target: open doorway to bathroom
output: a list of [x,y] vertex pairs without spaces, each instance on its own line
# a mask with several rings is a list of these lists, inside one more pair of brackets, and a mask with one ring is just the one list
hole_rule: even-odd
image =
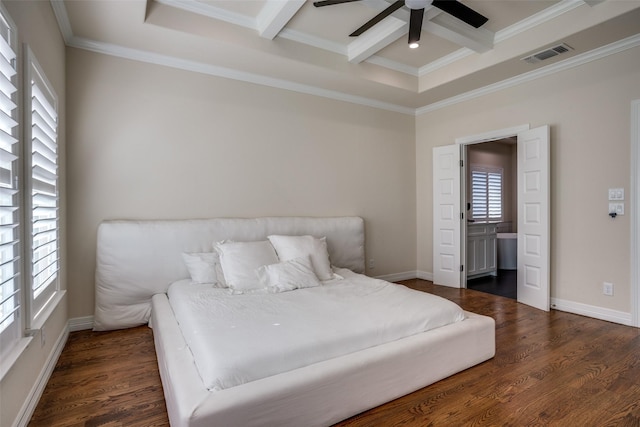
[[466,199],[467,273],[467,288],[511,298],[517,300],[517,227],[518,221],[517,186],[517,138],[513,137],[482,143],[467,145],[465,157],[466,169]]

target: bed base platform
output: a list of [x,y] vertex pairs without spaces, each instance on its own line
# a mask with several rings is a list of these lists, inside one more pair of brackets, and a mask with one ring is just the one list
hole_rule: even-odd
[[495,323],[492,318],[467,312],[465,320],[416,335],[220,391],[209,391],[203,386],[192,356],[175,319],[166,294],[157,294],[152,298],[151,323],[171,427],[256,426],[327,426],[417,390],[493,357],[495,353]]

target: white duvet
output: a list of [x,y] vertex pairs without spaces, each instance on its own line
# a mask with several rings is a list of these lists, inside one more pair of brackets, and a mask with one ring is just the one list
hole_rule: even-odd
[[190,280],[177,281],[169,287],[168,297],[185,339],[194,357],[195,363],[204,384],[210,390],[221,390],[392,341],[463,320],[464,312],[454,303],[439,297],[344,270],[338,270],[343,279],[325,281],[322,286],[279,293],[259,293],[232,295],[228,289],[214,288],[210,285],[192,284]]

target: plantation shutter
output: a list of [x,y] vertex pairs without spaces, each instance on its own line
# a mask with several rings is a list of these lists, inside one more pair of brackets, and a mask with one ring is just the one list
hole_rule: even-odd
[[11,348],[13,344],[21,337],[20,306],[21,274],[20,243],[20,223],[18,175],[19,170],[19,154],[17,113],[17,68],[15,27],[5,19],[5,11],[1,8],[0,19],[0,160],[0,353]]
[[481,167],[472,167],[471,176],[471,203],[472,219],[477,220],[502,220],[502,169],[493,169]]
[[31,134],[27,142],[29,146],[28,159],[30,174],[30,198],[28,206],[31,213],[30,229],[31,251],[31,318],[34,319],[57,289],[59,265],[58,176],[58,122],[56,97],[34,58],[29,51],[30,74],[28,85],[30,89],[27,100],[30,104]]

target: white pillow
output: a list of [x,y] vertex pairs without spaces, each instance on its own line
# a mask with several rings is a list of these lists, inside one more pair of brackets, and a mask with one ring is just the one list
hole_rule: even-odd
[[220,287],[225,287],[224,282],[220,280],[221,275],[221,270],[219,256],[216,252],[210,252],[206,253],[183,253],[182,256],[191,277],[192,282],[198,284],[206,284],[210,283]]
[[275,264],[267,265],[260,267],[257,271],[258,277],[262,285],[270,292],[276,293],[294,290],[300,288],[308,288],[322,285],[313,270],[310,257],[306,256]]
[[273,247],[269,241],[241,242],[223,241],[215,244],[214,246],[220,257],[220,262],[225,280],[228,287],[236,291],[242,291],[262,288],[256,272],[259,267],[266,265],[278,263],[278,257]]
[[317,276],[321,280],[329,280],[333,277],[333,273],[330,264],[327,248],[326,237],[318,238],[309,235],[301,236],[292,236],[272,235],[267,237],[278,254],[280,261],[286,261],[307,256],[310,256],[313,268]]

